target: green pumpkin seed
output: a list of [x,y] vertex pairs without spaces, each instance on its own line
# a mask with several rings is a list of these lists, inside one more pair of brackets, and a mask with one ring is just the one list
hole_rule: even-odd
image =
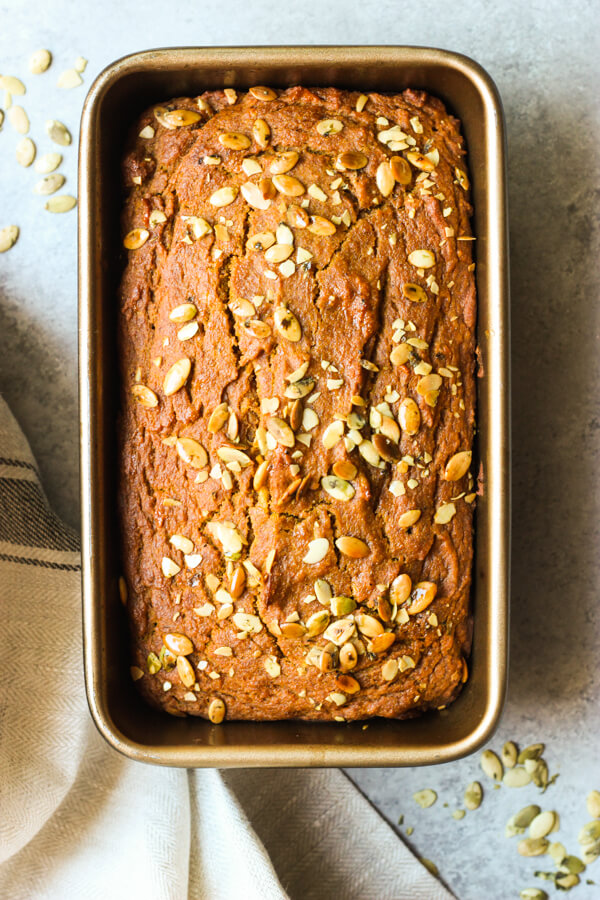
[[413,798],[418,805],[423,809],[431,807],[436,802],[437,798],[436,792],[430,789],[424,789],[413,794]]
[[506,768],[512,768],[516,765],[518,753],[517,747],[515,743],[511,741],[507,741],[503,746],[501,753],[501,758],[503,763]]
[[491,750],[486,750],[481,754],[480,764],[483,771],[486,775],[494,780],[499,781],[503,778],[503,767],[501,762],[497,755]]
[[452,812],[452,818],[456,820],[460,820],[464,818],[466,814],[465,810],[461,809],[458,809]]
[[565,874],[581,874],[586,868],[585,864],[579,857],[572,855],[567,855],[561,862],[559,867],[561,872]]
[[592,790],[588,795],[586,799],[586,804],[589,815],[600,820],[600,791],[596,790]]
[[595,844],[600,841],[600,820],[595,820],[584,825],[581,829],[578,836],[578,842],[583,846],[589,846]]
[[519,897],[523,900],[548,900],[548,894],[541,889],[537,888],[527,888],[520,891]]
[[552,811],[545,811],[538,814],[532,821],[529,827],[529,836],[532,838],[538,838],[545,837],[555,829],[557,818],[556,813]]
[[559,890],[567,891],[581,883],[577,874],[566,874],[564,875],[557,875],[555,879],[555,885],[558,891]]
[[507,786],[512,788],[516,788],[525,786],[531,782],[532,777],[523,766],[518,766],[505,772],[503,779],[503,783]]
[[563,844],[559,842],[552,842],[549,848],[548,853],[551,857],[557,866],[561,865],[561,864],[567,855],[566,850]]
[[467,787],[464,794],[464,804],[468,810],[475,810],[480,806],[482,799],[483,793],[481,784],[478,782],[472,782]]
[[527,759],[539,759],[544,751],[544,744],[540,743],[534,743],[524,748],[518,755],[517,762],[522,765]]
[[541,812],[541,808],[537,805],[533,804],[523,808],[508,821],[513,823],[516,828],[527,828],[535,818]]
[[149,652],[147,659],[147,664],[148,670],[150,674],[156,674],[161,668],[161,662],[158,656],[153,652]]
[[518,852],[521,856],[530,857],[544,855],[547,851],[549,843],[545,838],[527,838],[521,841],[520,841],[517,847]]

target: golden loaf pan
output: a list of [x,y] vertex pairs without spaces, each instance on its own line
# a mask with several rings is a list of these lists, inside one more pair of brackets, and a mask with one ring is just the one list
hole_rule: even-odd
[[[79,178],[79,328],[84,657],[88,702],[97,727],[111,745],[133,759],[171,766],[382,766],[423,765],[446,761],[471,753],[491,736],[501,712],[506,685],[510,539],[509,532],[509,312],[505,140],[503,114],[497,90],[484,69],[466,57],[436,49],[406,47],[167,48],[136,54],[113,63],[97,78],[88,95],[82,117]],[[226,722],[217,727],[197,717],[175,718],[148,707],[137,694],[129,676],[129,628],[118,593],[119,547],[116,513],[116,426],[118,399],[116,355],[117,295],[121,255],[119,222],[121,198],[119,163],[127,130],[144,107],[163,100],[228,86],[243,89],[258,83],[281,87],[297,84],[395,92],[411,87],[424,89],[441,98],[460,120],[466,137],[473,192],[479,309],[478,330],[482,374],[478,382],[478,433],[476,450],[482,467],[485,492],[476,509],[476,548],[472,595],[475,619],[470,677],[459,699],[447,709],[408,721],[372,720],[364,731],[361,722],[345,725],[288,721],[276,723]]]

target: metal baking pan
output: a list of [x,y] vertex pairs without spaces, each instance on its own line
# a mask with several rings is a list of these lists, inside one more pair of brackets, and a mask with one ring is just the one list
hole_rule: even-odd
[[[168,48],[140,53],[115,62],[96,79],[87,98],[81,125],[79,184],[79,328],[84,657],[88,702],[97,727],[111,745],[133,759],[171,766],[382,766],[423,765],[447,761],[473,752],[491,736],[501,713],[506,683],[509,580],[509,319],[505,139],[502,107],[495,85],[483,69],[467,57],[436,49],[405,47]],[[463,124],[473,188],[479,309],[478,330],[482,374],[478,386],[478,452],[485,488],[476,510],[476,549],[472,595],[475,620],[469,679],[459,699],[446,710],[405,721],[374,719],[364,731],[361,722],[345,725],[288,721],[276,723],[227,722],[217,727],[197,717],[174,718],[145,705],[129,678],[129,631],[118,593],[119,557],[116,515],[116,421],[118,400],[116,354],[117,287],[120,274],[120,190],[119,161],[128,127],[145,107],[161,100],[227,86],[244,89],[255,84],[333,86],[363,91],[399,92],[407,87],[422,88],[441,98]]]

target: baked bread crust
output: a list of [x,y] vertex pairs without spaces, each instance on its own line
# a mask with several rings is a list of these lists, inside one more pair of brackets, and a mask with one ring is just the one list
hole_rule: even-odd
[[470,468],[475,406],[475,289],[468,186],[459,124],[436,98],[411,89],[395,96],[295,87],[277,93],[265,88],[207,93],[198,98],[182,98],[144,112],[132,133],[123,166],[126,195],[122,224],[127,257],[120,293],[120,362],[122,381],[119,493],[127,606],[133,630],[133,676],[146,699],[171,713],[234,719],[354,720],[374,716],[402,718],[452,702],[464,681],[471,636],[469,604],[474,488]]

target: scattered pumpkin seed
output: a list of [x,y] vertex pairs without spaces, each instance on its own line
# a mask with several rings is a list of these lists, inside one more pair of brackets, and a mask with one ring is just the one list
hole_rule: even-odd
[[503,774],[503,767],[500,760],[494,751],[488,749],[483,752],[480,759],[480,764],[483,771],[486,775],[496,781],[502,780]]
[[532,778],[525,768],[521,766],[518,766],[506,771],[502,780],[507,787],[516,788],[525,786],[531,782]]
[[[534,743],[526,747],[519,753],[517,761],[520,764],[524,764],[525,761],[533,759],[536,760],[540,758],[544,750],[544,744],[540,743]],[[461,459],[458,464],[454,464],[460,469],[464,468],[464,460]],[[446,468],[447,469],[456,457],[452,457],[452,459],[447,463]],[[445,474],[446,480],[457,480],[457,478],[447,477]],[[462,454],[456,454],[456,456],[462,456]],[[470,451],[462,451],[464,453]]]
[[45,207],[46,210],[52,213],[65,213],[73,209],[77,204],[76,198],[71,195],[62,194],[57,196],[52,197],[46,202]]
[[0,229],[0,253],[5,252],[12,248],[18,239],[20,231],[18,226],[12,225],[10,226],[6,226]]
[[456,820],[460,820],[464,818],[466,814],[465,810],[461,809],[458,809],[452,812],[452,818]]
[[503,746],[501,753],[501,758],[505,768],[512,768],[516,765],[517,761],[518,752],[516,744],[512,741],[508,741]]
[[328,475],[321,478],[321,484],[323,488],[329,495],[335,499],[343,501],[350,501],[355,495],[355,490],[351,483],[334,475]]
[[19,106],[12,106],[5,112],[9,122],[18,133],[24,135],[28,133],[30,125],[29,119],[23,107]]
[[548,894],[541,889],[537,888],[527,888],[520,891],[519,897],[523,900],[548,900]]
[[587,868],[584,862],[576,856],[572,855],[568,855],[563,858],[559,864],[561,872],[568,874],[580,874]]
[[432,807],[437,800],[437,793],[431,789],[424,789],[413,794],[414,801],[423,809]]
[[42,155],[35,160],[34,167],[35,171],[41,174],[48,174],[55,171],[59,167],[62,162],[63,158],[61,154],[53,152],[50,152]]
[[559,890],[569,890],[573,887],[577,886],[580,882],[578,875],[574,874],[561,874],[556,876],[554,881],[555,887]]
[[532,838],[538,838],[545,837],[554,830],[557,820],[556,813],[552,811],[543,811],[536,816],[532,821],[529,827],[529,836]]
[[308,564],[315,564],[322,561],[328,553],[330,546],[329,541],[325,538],[316,538],[309,542],[308,550],[302,561]]
[[482,787],[480,783],[475,781],[469,784],[464,793],[464,804],[468,810],[476,810],[481,804],[483,793]]
[[219,724],[224,720],[226,712],[226,707],[224,701],[219,698],[213,698],[210,702],[208,708],[208,717],[212,724]]
[[56,193],[64,184],[66,179],[61,173],[54,173],[46,176],[34,186],[34,192],[39,195],[46,196]]
[[594,818],[600,819],[600,791],[596,790],[592,790],[588,795],[586,799],[586,806],[589,814]]
[[57,81],[57,87],[61,89],[72,89],[82,84],[83,80],[79,72],[76,69],[72,68],[62,72]]
[[36,153],[36,146],[31,138],[25,137],[17,144],[16,153],[16,159],[19,164],[24,167],[30,167],[34,160]]
[[29,60],[29,69],[32,74],[40,74],[46,71],[50,67],[52,60],[52,54],[46,49],[41,49],[32,54]]
[[343,536],[335,540],[335,543],[340,552],[346,556],[353,559],[360,559],[366,557],[369,553],[368,545],[362,540],[353,536]]
[[545,838],[541,837],[542,838],[527,838],[519,842],[517,846],[517,850],[520,855],[526,857],[530,857],[544,855],[547,851],[549,843]]
[[64,124],[57,120],[48,120],[46,123],[46,131],[48,135],[53,142],[62,146],[67,146],[71,144],[72,140],[71,134]]
[[26,92],[26,88],[21,80],[13,76],[4,75],[0,77],[0,89],[7,91],[12,95],[17,96],[23,96]]

